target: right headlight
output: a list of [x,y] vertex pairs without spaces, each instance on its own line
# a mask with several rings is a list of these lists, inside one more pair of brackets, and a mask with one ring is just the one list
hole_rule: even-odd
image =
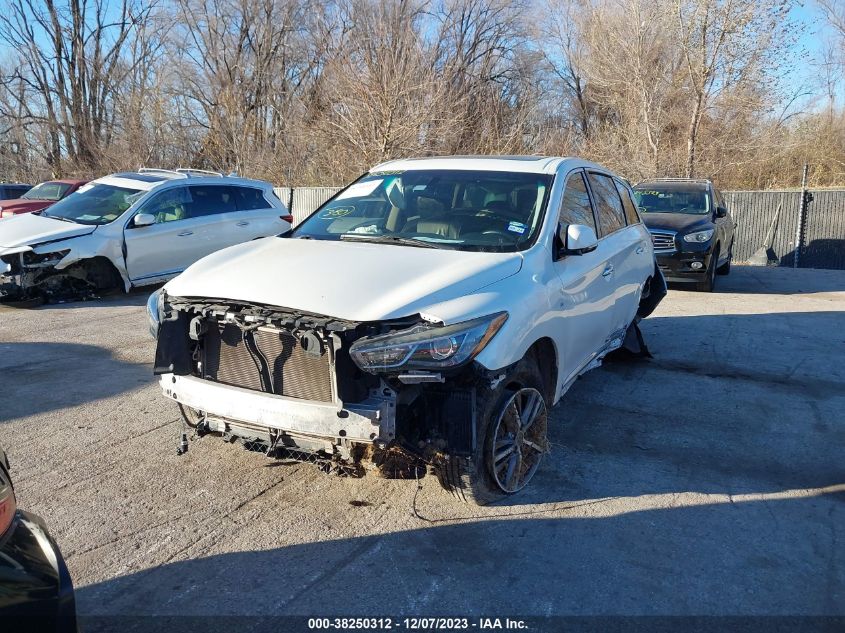
[[163,289],[159,289],[150,295],[147,301],[146,307],[149,324],[149,332],[154,339],[157,339],[162,318],[164,297]]
[[708,229],[706,230],[698,231],[687,234],[683,236],[684,241],[690,243],[704,243],[708,241],[712,238],[714,233],[714,229]]
[[507,320],[507,311],[447,326],[430,326],[422,325],[389,334],[360,339],[350,347],[350,354],[355,363],[363,370],[371,373],[412,368],[423,369],[437,369],[454,367],[468,362],[480,353]]

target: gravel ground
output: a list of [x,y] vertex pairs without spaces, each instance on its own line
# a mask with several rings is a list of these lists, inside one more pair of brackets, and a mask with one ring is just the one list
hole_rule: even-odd
[[735,268],[712,295],[674,289],[642,327],[654,360],[609,364],[578,381],[554,411],[550,422],[553,450],[528,490],[498,506],[480,509],[455,503],[430,476],[420,482],[338,478],[322,474],[310,465],[276,463],[210,436],[193,442],[187,455],[177,458],[178,412],[160,393],[150,371],[154,346],[147,333],[143,293],[31,310],[0,308],[0,440],[9,454],[21,507],[43,516],[62,548],[75,583],[80,615],[136,614],[475,615],[845,615],[845,271]]

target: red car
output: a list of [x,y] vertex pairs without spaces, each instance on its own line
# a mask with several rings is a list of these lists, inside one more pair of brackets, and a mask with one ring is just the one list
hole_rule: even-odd
[[24,194],[20,198],[0,201],[0,218],[7,218],[18,214],[29,213],[42,210],[74,192],[89,181],[81,180],[64,179],[62,180],[53,180],[41,183],[32,188]]

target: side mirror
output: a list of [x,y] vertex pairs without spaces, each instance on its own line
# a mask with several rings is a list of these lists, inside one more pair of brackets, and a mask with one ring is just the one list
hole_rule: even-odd
[[561,224],[558,230],[558,234],[562,245],[561,254],[568,255],[580,255],[595,250],[598,245],[598,240],[595,232],[593,228],[583,225],[575,224],[567,225]]
[[720,206],[719,205],[716,209],[716,218],[722,218],[727,217],[728,212],[727,208]]
[[140,213],[135,215],[133,219],[133,227],[143,227],[152,225],[156,223],[156,218],[154,215],[145,213]]

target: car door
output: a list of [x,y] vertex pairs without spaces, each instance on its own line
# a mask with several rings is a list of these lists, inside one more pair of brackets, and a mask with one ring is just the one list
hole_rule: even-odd
[[609,343],[622,334],[635,316],[639,298],[639,292],[644,278],[641,273],[643,260],[647,258],[647,250],[644,243],[644,232],[637,230],[636,225],[628,225],[622,201],[612,175],[594,170],[588,170],[588,181],[596,209],[600,233],[600,243],[603,243],[607,257],[607,264],[603,274],[608,286],[608,291],[613,297],[609,320],[610,326],[606,334],[605,342]]
[[153,215],[157,220],[154,225],[137,227],[131,218],[124,231],[125,258],[128,275],[133,282],[142,282],[175,275],[204,255],[207,247],[203,240],[208,217],[193,215],[193,199],[187,186],[181,185],[158,192],[140,206],[134,215],[141,213]]
[[288,229],[290,225],[282,219],[282,215],[286,215],[286,210],[275,207],[269,200],[261,188],[242,185],[232,185],[232,189],[237,209],[226,218],[233,229],[227,233],[232,245],[266,236],[277,235]]
[[[555,320],[556,344],[562,355],[561,379],[565,381],[591,361],[603,345],[608,333],[612,328],[611,316],[614,302],[613,287],[604,273],[612,256],[608,242],[599,240],[598,247],[593,251],[577,255],[564,255],[555,259],[554,264],[557,280],[557,291],[552,298],[552,310]],[[558,215],[559,225],[579,224],[588,226],[597,231],[596,217],[586,183],[584,170],[579,169],[568,174]]]

